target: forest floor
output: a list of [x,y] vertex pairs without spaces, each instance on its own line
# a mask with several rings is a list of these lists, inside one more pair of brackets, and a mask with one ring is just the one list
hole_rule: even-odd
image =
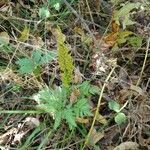
[[150,4],[149,0],[52,0],[0,0],[0,149],[4,150],[102,150],[150,150],[150,8]]

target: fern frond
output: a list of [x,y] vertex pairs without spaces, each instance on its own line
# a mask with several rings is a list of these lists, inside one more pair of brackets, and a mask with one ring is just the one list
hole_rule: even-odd
[[61,77],[62,82],[65,87],[69,87],[70,84],[73,78],[73,71],[74,67],[73,64],[73,60],[70,54],[69,53],[69,49],[65,43],[64,44],[65,38],[65,37],[62,33],[60,28],[58,27],[56,31],[57,32],[57,36],[58,50],[58,61],[61,72],[62,72]]

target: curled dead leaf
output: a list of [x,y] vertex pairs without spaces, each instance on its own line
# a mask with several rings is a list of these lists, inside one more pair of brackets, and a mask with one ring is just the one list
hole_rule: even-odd
[[103,116],[99,113],[98,112],[96,119],[98,122],[104,125],[108,124],[107,123],[107,121],[104,116]]
[[77,117],[76,120],[78,123],[86,124],[89,123],[89,119],[86,119]]
[[96,131],[96,129],[93,129],[91,134],[89,138],[89,144],[91,145],[95,145],[98,141],[104,137],[104,133]]
[[70,96],[70,100],[71,104],[75,103],[77,99],[80,94],[80,93],[79,89],[75,88],[74,88]]
[[75,68],[74,72],[75,76],[74,74],[74,80],[73,81],[75,84],[83,82],[82,81],[82,76],[83,76],[80,71],[78,66],[77,68]]

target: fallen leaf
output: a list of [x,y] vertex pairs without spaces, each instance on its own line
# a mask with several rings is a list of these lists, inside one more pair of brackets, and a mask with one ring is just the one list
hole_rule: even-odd
[[10,38],[7,32],[0,32],[0,44],[9,44]]
[[82,83],[82,76],[83,76],[80,71],[78,66],[76,69],[75,67],[74,74],[74,80],[73,81],[76,85],[78,83]]
[[76,120],[78,123],[86,124],[89,123],[89,120],[87,119],[77,117]]
[[15,134],[17,134],[18,130],[17,128],[12,128],[5,133],[1,135],[0,136],[0,144],[6,144],[8,141],[8,139],[11,139],[9,138]]
[[14,137],[13,141],[12,142],[13,145],[17,143],[20,143],[22,139],[27,133],[27,132],[22,131],[20,132],[15,134]]
[[115,150],[141,150],[139,148],[139,144],[138,144],[135,142],[127,141],[129,142],[124,142],[122,143],[118,146],[113,149]]
[[141,95],[144,95],[144,93],[142,89],[138,86],[136,86],[132,84],[131,83],[130,89],[136,92]]
[[93,129],[91,134],[89,138],[89,144],[91,145],[95,145],[98,141],[104,137],[104,133],[96,131],[96,129]]
[[37,127],[41,124],[40,123],[39,119],[32,117],[28,117],[25,119],[25,123],[26,123],[31,126],[33,126],[33,125]]
[[107,121],[104,116],[103,116],[99,113],[98,112],[96,120],[102,124],[105,125],[107,124]]
[[117,42],[118,36],[118,32],[113,32],[109,34],[103,38],[103,41],[108,45],[111,47]]
[[74,88],[70,96],[70,100],[71,104],[75,103],[77,99],[80,94],[80,93],[79,89],[75,88]]
[[21,33],[20,37],[17,39],[22,42],[23,42],[27,41],[29,37],[29,33],[30,31],[28,27],[26,25]]

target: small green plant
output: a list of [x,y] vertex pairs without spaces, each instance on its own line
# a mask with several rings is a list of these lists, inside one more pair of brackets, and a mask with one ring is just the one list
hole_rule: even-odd
[[58,53],[58,61],[61,72],[61,78],[62,82],[65,87],[69,87],[71,82],[73,78],[73,72],[74,68],[73,61],[73,57],[72,59],[70,52],[69,54],[69,49],[65,43],[65,38],[66,38],[64,34],[62,33],[60,28],[58,27],[56,30],[57,37],[58,49],[57,47]]
[[[71,130],[77,127],[76,120],[77,117],[83,118],[83,117],[92,115],[90,111],[90,106],[88,102],[88,99],[90,95],[98,93],[99,91],[98,87],[94,86],[91,86],[89,82],[86,81],[81,84],[74,86],[69,87],[71,88],[65,88],[64,86],[56,88],[55,90],[48,88],[48,87],[40,91],[33,98],[37,103],[37,107],[38,109],[50,114],[53,118],[55,121],[54,125],[54,129],[57,129],[60,125],[63,120],[69,125],[69,127]],[[70,96],[73,88],[79,88],[77,89],[81,92],[80,93],[78,96],[76,101],[72,103],[70,101]]]
[[50,17],[50,13],[48,9],[49,8],[42,6],[44,7],[39,8],[39,13],[38,14],[41,19],[46,19]]
[[112,100],[110,102],[109,100],[109,105],[108,105],[110,109],[116,112],[117,113],[115,117],[115,121],[118,125],[122,125],[121,124],[126,122],[126,115],[125,114],[121,112],[123,108],[127,105],[127,101],[121,109],[120,105],[118,103]]
[[118,23],[116,24],[120,24],[118,25],[122,24],[124,30],[126,27],[126,26],[132,25],[136,23],[135,22],[131,20],[130,15],[132,10],[133,11],[135,9],[140,7],[141,5],[142,4],[138,2],[134,3],[128,2],[127,3],[122,5],[122,7],[118,10],[114,12],[114,18],[113,16],[114,20]]
[[[60,11],[61,7],[64,2],[61,0],[48,0],[48,3],[51,7],[52,5],[52,9],[53,7],[56,11]],[[70,3],[72,3],[76,1],[77,0],[66,0]]]
[[53,52],[49,52],[44,54],[41,50],[36,50],[32,52],[31,58],[27,58],[27,57],[21,59],[16,62],[17,65],[18,63],[19,67],[19,72],[22,74],[27,74],[34,73],[35,75],[39,75],[38,74],[40,71],[40,66],[49,62],[55,59],[56,58],[56,54]]

